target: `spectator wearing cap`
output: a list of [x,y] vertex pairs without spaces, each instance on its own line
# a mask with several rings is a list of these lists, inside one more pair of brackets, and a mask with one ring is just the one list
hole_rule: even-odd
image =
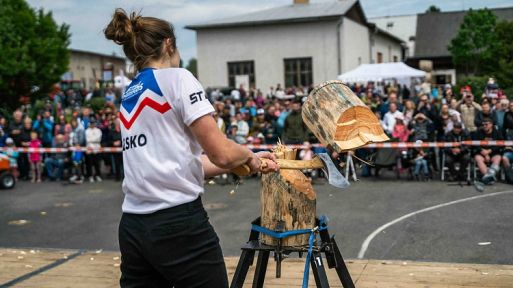
[[[476,149],[474,158],[478,167],[480,171],[483,176],[481,180],[484,184],[489,184],[496,181],[496,175],[500,169],[500,164],[502,159],[501,152],[501,148],[497,146],[482,146]],[[476,136],[476,140],[486,141],[495,140],[503,140],[502,134],[494,127],[492,119],[488,118],[484,118],[482,121],[482,127],[478,131]],[[489,169],[487,165],[490,165]]]
[[[463,181],[465,178],[466,167],[470,161],[470,156],[469,151],[467,146],[460,146],[458,147],[451,147],[445,149],[446,159],[445,163],[449,170],[450,177],[459,181]],[[464,130],[461,122],[454,122],[452,130],[445,135],[445,142],[456,143],[460,143],[471,139],[468,131]],[[455,168],[457,163],[459,164],[459,169],[457,172]]]
[[[86,168],[90,183],[96,182],[94,181],[100,182],[102,181],[100,169],[100,159],[99,155],[97,151],[101,147],[102,131],[96,127],[96,118],[90,118],[89,127],[85,131],[85,137],[87,150],[86,155]],[[94,167],[94,173],[92,172]]]
[[389,104],[389,111],[384,115],[382,125],[383,123],[383,128],[387,134],[392,135],[395,125],[397,116],[398,117],[402,117],[403,120],[404,118],[404,114],[397,109],[397,104],[393,102]]
[[471,134],[475,133],[480,126],[476,126],[475,119],[477,112],[481,110],[481,106],[478,103],[474,102],[474,97],[471,90],[469,86],[466,86],[461,89],[462,100],[458,101],[456,105],[458,110],[461,114],[462,121],[464,126]]
[[411,133],[411,132],[408,128],[404,123],[404,115],[400,114],[396,116],[394,128],[391,134],[393,138],[394,138],[401,142],[407,142]]

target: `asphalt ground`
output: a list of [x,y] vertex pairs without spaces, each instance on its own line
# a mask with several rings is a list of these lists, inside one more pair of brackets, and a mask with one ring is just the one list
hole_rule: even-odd
[[[377,259],[472,263],[513,264],[513,186],[499,183],[487,187],[484,193],[479,193],[471,186],[450,186],[441,181],[417,182],[404,180],[398,181],[386,174],[380,179],[363,178],[345,190],[339,190],[321,180],[314,187],[317,193],[317,207],[319,215],[326,214],[329,219],[329,232],[334,234],[345,258],[355,258],[362,253],[362,244],[375,232],[362,258]],[[19,182],[13,190],[0,190],[0,247],[26,248],[30,247],[105,250],[118,251],[117,228],[121,214],[120,208],[123,196],[119,182],[106,180],[100,183],[85,183],[81,185],[65,185],[54,182],[33,183]],[[250,222],[260,214],[260,180],[247,178],[240,186],[231,185],[207,184],[203,200],[215,229],[219,235],[225,256],[239,256],[240,246],[246,241],[250,231]],[[415,213],[423,209],[446,203],[450,203],[445,206]],[[471,197],[475,198],[454,204],[450,202]],[[395,220],[391,225],[376,232],[378,228]]]

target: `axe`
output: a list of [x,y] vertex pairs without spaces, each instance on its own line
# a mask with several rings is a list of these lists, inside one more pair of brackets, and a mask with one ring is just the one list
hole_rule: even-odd
[[[326,175],[326,177],[331,185],[341,189],[347,188],[350,184],[346,178],[342,175],[335,165],[330,157],[327,153],[318,153],[313,159],[309,160],[299,160],[277,159],[276,160],[280,169],[294,169],[298,170],[309,169],[322,169]],[[239,176],[246,176],[250,174],[250,167],[245,164],[231,170],[231,172]],[[268,159],[262,159],[262,166],[266,167]]]

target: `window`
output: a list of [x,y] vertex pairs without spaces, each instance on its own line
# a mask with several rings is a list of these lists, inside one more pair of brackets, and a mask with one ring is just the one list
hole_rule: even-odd
[[[249,77],[250,86],[254,86],[255,85],[254,62],[255,61],[243,61],[239,62],[228,62],[228,85],[231,87],[239,88],[235,86],[235,76],[238,75],[248,75]],[[251,87],[245,87],[245,89],[249,89]]]
[[381,52],[377,52],[377,63],[383,63],[383,54]]
[[312,62],[312,58],[296,58],[292,59],[284,59],[285,83],[285,87],[300,86],[306,87],[310,86],[313,82]]

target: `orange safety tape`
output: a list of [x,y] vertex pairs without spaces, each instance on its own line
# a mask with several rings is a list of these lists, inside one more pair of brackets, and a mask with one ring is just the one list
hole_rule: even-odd
[[[445,148],[465,146],[497,146],[501,147],[508,146],[513,146],[513,141],[499,140],[489,140],[483,141],[471,140],[473,141],[453,142],[424,142],[420,143],[412,142],[397,142],[375,143],[369,144],[361,148]],[[85,147],[77,148],[73,147],[69,148],[31,148],[15,147],[11,148],[7,147],[0,147],[0,151],[6,151],[10,149],[20,152],[29,153],[33,153],[37,152],[42,153],[60,153],[78,150],[88,152],[99,153],[122,152],[122,147],[103,147],[94,149]],[[249,144],[243,145],[251,149],[256,149],[269,150],[274,148],[278,145],[262,144]],[[290,148],[303,149],[307,147],[304,145],[285,145]],[[324,147],[322,144],[312,144],[311,147]]]

